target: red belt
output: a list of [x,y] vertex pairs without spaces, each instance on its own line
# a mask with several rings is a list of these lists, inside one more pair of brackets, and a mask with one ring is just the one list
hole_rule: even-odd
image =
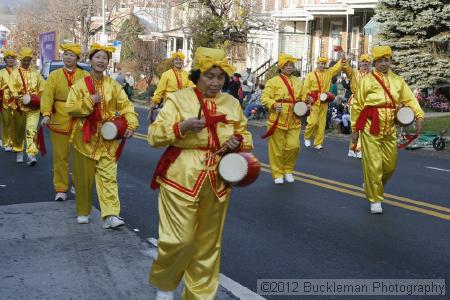
[[388,105],[374,106],[365,106],[361,112],[356,122],[355,127],[356,130],[363,130],[368,119],[371,119],[371,123],[370,132],[371,134],[378,135],[380,132],[380,124],[378,110],[380,108],[396,109],[395,108],[392,104],[386,104]]

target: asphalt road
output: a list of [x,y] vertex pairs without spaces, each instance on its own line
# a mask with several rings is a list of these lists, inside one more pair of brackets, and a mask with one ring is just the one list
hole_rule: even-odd
[[[265,128],[250,127],[254,135],[255,153],[263,164],[263,171],[257,181],[249,187],[235,189],[230,204],[224,233],[221,272],[251,290],[256,291],[256,280],[265,278],[304,279],[328,278],[339,279],[383,278],[402,279],[445,279],[450,283],[450,179],[450,156],[434,152],[412,151],[400,151],[397,170],[385,190],[387,194],[383,215],[371,215],[361,188],[362,180],[360,161],[346,157],[348,141],[341,138],[327,137],[324,150],[319,151],[302,147],[297,164],[296,183],[279,186],[275,186],[267,169],[268,162],[266,141],[259,139]],[[139,230],[138,235],[144,239],[158,236],[157,193],[149,188],[149,182],[162,150],[150,148],[145,139],[148,126],[145,111],[139,110],[141,124],[136,138],[128,141],[119,164],[118,180],[122,207],[122,215],[130,228]],[[48,154],[34,167],[15,164],[15,154],[0,152],[0,205],[53,200],[51,150],[48,144]],[[276,296],[264,296],[268,299],[280,299]],[[299,299],[292,296],[286,296],[281,299]]]

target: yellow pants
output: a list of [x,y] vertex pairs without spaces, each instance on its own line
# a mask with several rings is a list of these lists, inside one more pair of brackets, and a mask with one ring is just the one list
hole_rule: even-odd
[[40,112],[39,110],[31,110],[33,111],[29,111],[25,112],[26,124],[26,143],[27,147],[26,149],[26,153],[30,155],[36,156],[39,152],[38,148],[35,142],[36,135],[37,133],[37,129],[39,120]]
[[314,134],[314,146],[323,145],[325,130],[326,124],[326,120],[328,108],[328,104],[322,104],[318,105],[313,105],[309,116],[307,119],[307,124],[304,135],[304,139],[310,140]]
[[3,147],[12,147],[12,124],[13,118],[12,109],[3,107],[1,112],[0,119],[1,127],[1,131]]
[[55,191],[64,193],[67,191],[69,183],[69,169],[70,149],[70,145],[69,140],[70,136],[57,133],[51,131],[50,136],[51,142],[53,146],[53,182]]
[[73,148],[73,160],[72,165],[74,182],[76,183],[76,208],[78,216],[89,216],[92,208],[92,189],[95,178],[96,187],[102,218],[112,215],[119,216],[120,212],[120,204],[118,192],[117,178],[117,162],[104,154],[97,161],[85,156]]
[[292,174],[295,168],[296,163],[298,154],[300,149],[300,132],[301,128],[296,129],[290,129],[286,130],[276,129],[273,135],[269,137],[268,143],[269,155],[269,159],[272,177],[274,178],[282,178],[286,174]]
[[189,201],[161,187],[158,200],[159,208],[159,226],[158,257],[153,263],[149,279],[150,283],[162,290],[168,291],[175,290],[184,276],[185,285],[182,298],[189,300],[197,299],[202,300],[214,299],[219,283],[222,233],[229,201],[219,202],[211,187],[210,183],[207,179],[201,188],[198,202]]
[[371,202],[378,202],[384,200],[384,186],[395,171],[397,162],[397,138],[395,132],[388,135],[373,135],[365,131],[361,131],[360,136],[362,147],[364,154],[362,158],[362,165],[364,178],[366,198]]
[[26,120],[26,116],[25,112],[19,112],[15,110],[12,113],[12,121],[11,125],[12,143],[13,151],[16,152],[21,152],[24,150],[25,130]]

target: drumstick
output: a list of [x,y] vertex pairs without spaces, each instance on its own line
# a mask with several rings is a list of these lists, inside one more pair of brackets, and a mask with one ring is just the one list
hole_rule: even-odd
[[223,147],[216,151],[210,154],[205,158],[202,161],[202,163],[204,163],[208,160],[216,155],[218,155],[225,151],[227,148],[227,147],[225,144]]
[[200,120],[201,118],[202,111],[202,107],[201,104],[198,112],[197,119]]

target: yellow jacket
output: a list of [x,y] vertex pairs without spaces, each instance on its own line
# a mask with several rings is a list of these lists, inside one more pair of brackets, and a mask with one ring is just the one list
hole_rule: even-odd
[[[197,201],[199,192],[204,182],[208,178],[219,201],[224,201],[228,198],[232,188],[220,178],[217,169],[220,159],[217,155],[210,160],[203,161],[212,151],[207,149],[211,148],[212,135],[206,127],[200,133],[188,132],[182,137],[179,131],[179,123],[190,118],[197,117],[200,104],[192,87],[170,94],[155,122],[151,124],[148,130],[148,143],[154,147],[161,147],[174,146],[182,149],[181,153],[169,168],[166,175],[158,177],[158,183],[169,190],[191,201]],[[247,129],[247,122],[238,101],[227,93],[222,93],[214,100],[204,99],[209,111],[226,114],[228,124],[220,123],[216,127],[221,146],[234,134],[240,134],[243,138],[242,150],[248,151],[252,149],[253,145],[251,133]]]
[[354,69],[345,63],[342,68],[342,69],[346,74],[348,78],[350,81],[350,87],[353,95],[355,96],[357,92],[357,89],[359,81],[365,77],[366,75],[370,73],[370,71],[368,72],[363,72],[360,70]]
[[[274,103],[282,103],[282,109],[277,128],[285,130],[292,128],[299,128],[301,125],[301,120],[293,112],[294,103],[291,103],[291,97],[287,88],[280,76],[276,76],[267,81],[261,97],[261,103],[268,108],[270,112],[267,123],[270,127],[274,123],[278,115],[278,113],[273,108]],[[296,102],[301,101],[302,83],[301,79],[291,75],[288,79],[290,84],[293,89]],[[281,102],[281,100],[290,101],[288,102]]]
[[[40,108],[30,108],[23,105],[22,98],[25,94],[33,94],[41,96],[44,89],[45,81],[37,70],[31,67],[24,69],[20,66],[18,69],[14,69],[10,76],[10,79],[8,84],[10,92],[10,97],[19,97],[11,107],[14,109],[16,109],[18,105],[22,111],[38,110]],[[19,70],[22,72],[23,76],[26,86],[26,91],[22,79],[20,75]]]
[[[343,64],[340,59],[335,65],[323,71],[316,70],[307,74],[304,83],[304,87],[302,93],[302,101],[306,101],[307,96],[309,93],[316,92],[322,93],[323,92],[328,92],[330,88],[331,83],[331,79],[339,73],[342,69]],[[315,101],[314,105],[320,105],[322,101]],[[320,82],[320,87],[315,74],[316,73],[318,77]]]
[[[362,110],[366,106],[378,106],[392,103],[389,97],[385,93],[383,88],[378,81],[374,78],[372,74],[369,74],[362,79],[359,83],[355,99],[353,102],[351,118],[352,129],[355,130],[355,124]],[[412,91],[402,78],[391,71],[389,71],[387,76],[381,73],[374,71],[382,78],[385,84],[389,89],[395,101],[395,105],[398,109],[401,106],[409,106],[414,112],[416,118],[424,118],[424,113]],[[396,131],[395,120],[395,109],[387,108],[379,108],[378,112],[380,123],[380,134],[391,134]],[[371,122],[370,118],[365,125],[365,130],[369,130]]]
[[10,78],[10,74],[12,73],[14,69],[13,68],[8,71],[8,68],[5,67],[4,69],[0,70],[0,91],[4,92],[3,93],[3,108],[8,108],[9,105],[10,93],[9,89],[8,84]]
[[[64,72],[64,68],[61,68],[50,73],[46,82],[46,85],[41,100],[41,112],[43,116],[51,116],[49,124],[54,124],[47,126],[53,131],[64,135],[70,134],[74,121],[68,114],[65,108],[65,105],[70,88],[68,80]],[[79,68],[75,68],[71,85],[73,84],[78,80],[83,78],[89,74],[85,71]]]
[[[188,87],[195,87],[194,83],[188,79],[188,73],[184,70],[179,71],[173,68],[163,73],[155,91],[154,95],[152,98],[152,103],[158,104],[162,101],[166,100],[169,94],[181,89]],[[181,80],[181,88],[178,87],[178,82],[175,74],[176,72]]]
[[[75,148],[82,154],[95,160],[99,160],[101,153],[106,153],[111,159],[115,159],[115,153],[119,144],[119,140],[107,141],[101,136],[100,129],[103,122],[99,122],[96,134],[93,135],[89,143],[85,143],[82,138],[83,134],[82,128],[87,116],[93,112],[94,102],[91,100],[90,95],[85,83],[84,79],[79,79],[72,87],[68,95],[65,107],[68,115],[76,119],[70,140]],[[104,77],[99,81],[94,81],[95,89],[102,97],[100,105],[101,116],[103,121],[108,120],[115,116],[116,112],[120,115],[124,115],[128,123],[128,128],[134,130],[138,127],[138,120],[133,105],[129,100],[123,88],[114,80],[109,77]]]

